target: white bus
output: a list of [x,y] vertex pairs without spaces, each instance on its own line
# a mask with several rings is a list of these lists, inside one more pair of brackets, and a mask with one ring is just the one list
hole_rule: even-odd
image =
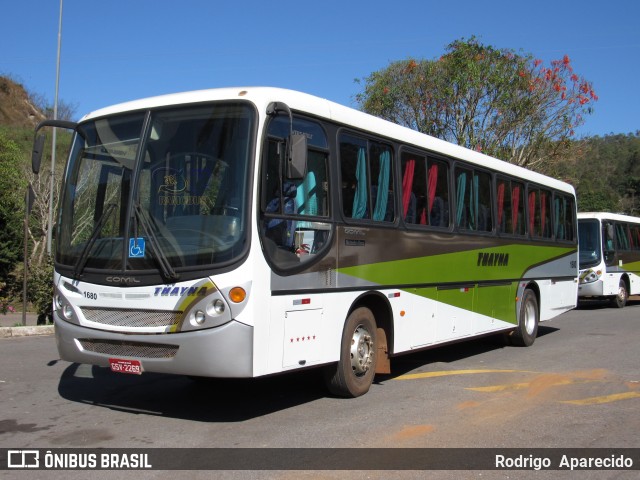
[[321,365],[330,391],[339,396],[359,396],[368,391],[375,373],[389,373],[391,356],[496,332],[510,333],[514,343],[530,346],[537,335],[538,324],[574,307],[577,299],[577,226],[574,188],[567,184],[328,101],[298,92],[273,88],[229,88],[176,94],[122,104],[90,113],[75,125],[49,121],[38,126],[68,126],[76,130],[65,173],[56,235],[54,316],[58,348],[62,359],[108,367],[119,373],[159,372],[208,377],[257,377]]
[[578,294],[581,299],[590,298],[609,298],[613,307],[622,308],[626,305],[629,295],[640,295],[640,218],[624,215],[602,212],[578,213],[579,235],[579,244],[580,278]]

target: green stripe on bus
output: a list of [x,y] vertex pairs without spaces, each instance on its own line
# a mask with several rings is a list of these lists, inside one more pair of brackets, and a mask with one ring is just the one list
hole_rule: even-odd
[[[511,245],[452,253],[348,267],[337,269],[341,273],[380,285],[461,284],[467,283],[471,286],[483,282],[498,281],[502,279],[519,279],[531,268],[542,266],[546,263],[576,251],[574,247],[559,247],[520,245]],[[512,323],[516,323],[515,295],[517,291],[518,281],[507,284],[482,286],[468,289],[462,288],[438,289],[434,287],[426,288],[404,288],[407,292],[460,308],[472,311]]]
[[438,284],[476,282],[520,278],[530,269],[575,251],[575,248],[522,245],[516,244],[490,248],[470,250],[446,254],[426,256],[415,258],[338,268],[338,272],[381,285],[401,284]]
[[406,292],[449,305],[478,313],[510,323],[515,324],[517,320],[516,313],[516,294],[519,281],[507,284],[466,289],[465,288],[439,289],[435,287],[423,288],[405,288]]

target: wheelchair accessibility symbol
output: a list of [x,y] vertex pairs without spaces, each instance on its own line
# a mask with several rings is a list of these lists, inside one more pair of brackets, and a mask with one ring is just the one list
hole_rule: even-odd
[[131,238],[129,242],[129,258],[144,258],[145,254],[145,238]]

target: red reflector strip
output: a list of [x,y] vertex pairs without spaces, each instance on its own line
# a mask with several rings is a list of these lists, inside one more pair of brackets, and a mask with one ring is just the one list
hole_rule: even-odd
[[304,298],[306,299],[301,299],[293,300],[293,305],[307,305],[311,303],[311,299],[309,298]]
[[394,292],[396,293],[392,293],[388,294],[388,298],[396,298],[400,297],[400,292]]

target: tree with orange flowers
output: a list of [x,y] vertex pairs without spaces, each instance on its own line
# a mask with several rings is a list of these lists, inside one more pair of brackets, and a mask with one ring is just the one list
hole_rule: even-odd
[[586,115],[590,114],[597,97],[591,83],[575,73],[568,56],[552,61],[548,67],[531,55],[517,54],[513,51],[480,44],[476,38],[455,40],[448,46],[444,55],[434,60],[409,59],[390,63],[387,67],[373,73],[361,81],[364,90],[355,96],[361,110],[391,121],[522,166],[540,168],[544,162],[560,158],[570,149],[576,127],[582,124]]

